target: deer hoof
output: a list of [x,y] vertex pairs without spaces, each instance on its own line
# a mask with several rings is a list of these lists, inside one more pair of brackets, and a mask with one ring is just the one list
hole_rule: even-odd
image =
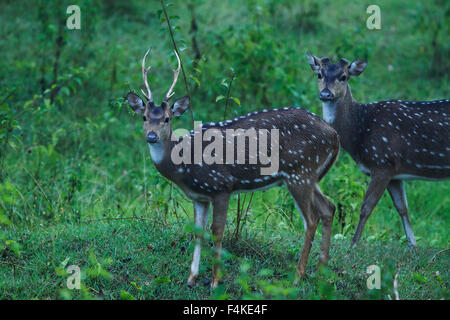
[[211,286],[211,289],[214,289],[218,287],[219,283],[219,279],[213,279],[210,286]]
[[190,287],[193,287],[195,284],[197,279],[197,275],[194,275],[190,274],[187,281],[187,285]]
[[415,242],[414,243],[410,242],[408,242],[408,247],[413,250],[417,248],[417,246]]
[[295,286],[299,285],[300,282],[304,276],[305,272],[306,271],[302,269],[298,269],[296,273],[293,285]]

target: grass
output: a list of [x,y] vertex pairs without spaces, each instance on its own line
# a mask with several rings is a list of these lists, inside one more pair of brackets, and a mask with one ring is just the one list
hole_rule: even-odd
[[[316,269],[318,258],[318,242],[316,238],[308,265],[307,275],[297,287],[292,286],[292,275],[298,259],[302,241],[300,233],[280,234],[273,230],[263,230],[259,227],[245,237],[234,241],[229,230],[225,235],[224,247],[227,251],[224,260],[224,275],[222,284],[215,292],[211,292],[207,281],[211,275],[211,243],[206,243],[200,270],[200,277],[195,287],[189,288],[186,283],[193,247],[190,233],[185,232],[182,224],[172,224],[169,229],[153,222],[138,220],[111,220],[107,221],[76,224],[62,224],[46,227],[37,226],[31,229],[10,231],[8,236],[19,239],[24,249],[20,258],[9,252],[0,257],[0,296],[4,299],[56,299],[64,297],[67,275],[59,276],[57,270],[65,260],[68,265],[78,265],[82,271],[82,282],[89,292],[89,298],[120,299],[122,290],[139,299],[152,299],[271,298],[295,299],[303,298],[361,299],[394,297],[391,277],[398,272],[398,291],[401,299],[435,299],[448,298],[449,252],[426,246],[422,246],[413,250],[396,242],[363,241],[355,250],[349,250],[349,240],[334,239],[332,243],[331,258],[328,272],[318,273]],[[382,284],[382,290],[368,290],[366,268],[370,265],[379,265],[381,269]],[[99,263],[112,277],[103,277],[92,273]],[[73,290],[71,298],[83,298],[82,292]]]

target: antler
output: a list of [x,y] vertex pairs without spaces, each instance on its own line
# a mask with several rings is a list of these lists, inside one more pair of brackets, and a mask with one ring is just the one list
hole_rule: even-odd
[[173,82],[166,95],[165,100],[166,101],[168,101],[174,94],[174,92],[172,92],[176,84],[180,70],[181,66],[181,61],[175,49],[174,51],[177,58],[178,64],[178,68],[174,70],[173,69],[174,74],[174,78]]
[[142,70],[144,83],[147,91],[147,93],[146,95],[142,89],[141,90],[141,91],[147,99],[151,102],[153,102],[152,95],[148,82],[147,75],[148,71],[152,68],[150,67],[146,68],[145,65],[146,59],[151,49],[152,48],[149,48],[144,57],[142,61]]

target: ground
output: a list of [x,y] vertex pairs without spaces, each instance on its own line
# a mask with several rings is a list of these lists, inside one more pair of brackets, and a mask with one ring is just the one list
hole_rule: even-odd
[[[154,222],[136,219],[95,221],[78,225],[66,224],[44,227],[38,226],[25,231],[14,230],[9,236],[20,239],[23,246],[22,256],[18,258],[11,252],[4,252],[0,259],[0,296],[6,299],[42,299],[79,298],[118,299],[122,298],[153,299],[269,298],[280,299],[351,299],[394,298],[393,277],[398,272],[398,292],[400,299],[437,299],[448,298],[449,251],[423,246],[412,249],[402,242],[362,241],[357,248],[351,250],[348,239],[333,239],[329,269],[317,272],[318,252],[318,236],[314,244],[308,265],[307,274],[297,287],[292,281],[302,242],[302,234],[279,234],[274,230],[270,238],[262,229],[235,240],[230,232],[226,232],[224,244],[223,279],[220,287],[212,292],[209,286],[211,271],[211,243],[207,244],[201,261],[200,276],[196,285],[190,289],[186,284],[193,247],[190,235],[180,223],[166,227]],[[63,272],[70,265],[78,265],[82,273],[82,290],[68,290],[66,283],[69,276]],[[368,290],[366,268],[371,265],[378,265],[381,269],[381,289]]]

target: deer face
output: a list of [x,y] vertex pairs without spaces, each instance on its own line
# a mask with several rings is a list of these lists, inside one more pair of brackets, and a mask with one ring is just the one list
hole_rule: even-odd
[[151,91],[148,83],[147,74],[151,67],[146,68],[145,65],[146,58],[150,51],[150,48],[143,57],[142,66],[143,78],[147,93],[142,92],[147,100],[146,104],[139,96],[132,92],[128,93],[127,98],[129,104],[131,108],[135,113],[142,114],[144,122],[143,127],[147,142],[151,144],[170,139],[171,129],[171,121],[174,116],[181,116],[188,108],[190,100],[187,96],[177,100],[170,108],[169,105],[169,100],[174,94],[173,90],[176,84],[179,73],[180,72],[181,62],[176,51],[175,52],[178,62],[178,68],[174,72],[174,80],[161,105],[157,106],[154,103]]
[[348,79],[352,76],[357,76],[363,72],[367,64],[365,60],[356,60],[350,64],[346,59],[342,59],[336,64],[330,62],[329,58],[325,57],[320,59],[311,55],[308,51],[307,55],[309,63],[312,69],[318,75],[319,99],[325,102],[332,102],[344,97],[347,91],[348,83]]
[[143,127],[147,143],[156,143],[161,140],[166,141],[170,139],[171,129],[171,118],[181,116],[186,111],[189,106],[190,99],[186,96],[175,101],[175,103],[170,107],[168,101],[163,101],[160,106],[155,106],[153,102],[149,101],[146,103],[137,95],[131,92],[127,96],[128,103],[133,111],[138,114],[142,114],[143,118]]

